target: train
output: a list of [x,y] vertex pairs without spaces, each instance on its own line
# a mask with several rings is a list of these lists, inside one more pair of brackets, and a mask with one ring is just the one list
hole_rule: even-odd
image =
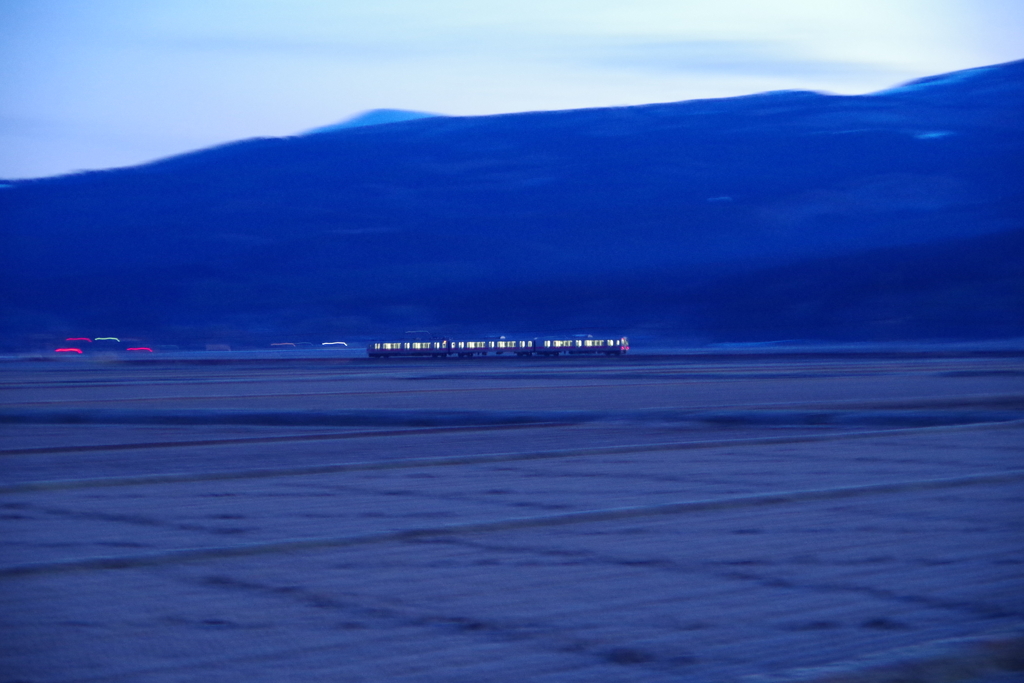
[[367,353],[370,358],[407,357],[464,357],[508,354],[522,357],[532,356],[587,355],[621,356],[630,350],[627,337],[594,337],[590,335],[578,335],[573,337],[544,337],[534,338],[471,340],[442,338],[395,341],[375,341],[368,344]]

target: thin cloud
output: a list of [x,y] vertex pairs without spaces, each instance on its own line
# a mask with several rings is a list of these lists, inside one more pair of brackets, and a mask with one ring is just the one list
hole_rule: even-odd
[[756,76],[865,77],[883,77],[896,71],[892,68],[860,62],[830,60],[796,54],[784,44],[766,41],[708,40],[680,40],[682,41],[635,42],[607,45],[593,49],[587,60],[596,66],[636,70],[658,73],[721,73]]
[[244,54],[264,54],[277,56],[312,57],[316,58],[377,60],[396,61],[437,51],[431,46],[412,43],[389,43],[377,41],[361,41],[349,38],[330,40],[307,40],[282,37],[208,37],[204,36],[142,41],[138,43],[147,49],[163,49],[187,52],[205,52],[225,54],[233,53]]

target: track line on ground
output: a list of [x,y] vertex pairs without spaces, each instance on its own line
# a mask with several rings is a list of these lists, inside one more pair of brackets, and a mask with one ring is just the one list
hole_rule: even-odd
[[699,512],[850,498],[874,495],[1006,483],[1024,479],[1024,468],[995,473],[979,474],[948,478],[915,480],[819,489],[807,489],[742,495],[650,505],[597,509],[551,515],[507,518],[496,520],[342,536],[297,538],[227,546],[177,549],[132,555],[92,557],[42,562],[0,567],[0,579],[28,575],[83,570],[118,569],[222,559],[226,558],[403,541],[468,534],[493,532],[537,527],[558,526],[661,515],[675,515]]
[[1020,672],[1024,657],[1024,624],[975,635],[935,640],[868,654],[854,659],[821,666],[805,667],[768,674],[754,674],[741,678],[743,683],[969,683],[973,681],[1002,681],[1006,683],[1021,679],[1004,677]]
[[[575,383],[555,386],[532,384],[528,386],[493,386],[429,388],[378,390],[357,390],[237,394],[157,396],[83,399],[70,401],[66,399],[49,399],[30,401],[0,401],[0,407],[7,408],[19,406],[56,405],[70,403],[103,403],[173,401],[258,399],[315,397],[320,396],[356,396],[483,392],[594,388],[619,388],[653,386],[660,387],[691,384],[706,381],[706,375],[713,374],[737,375],[737,379],[745,379],[749,372],[715,371],[687,371],[686,377],[676,377],[653,374],[648,381],[618,382],[605,380],[601,383],[591,383],[579,380]],[[809,373],[800,372],[792,379],[815,379],[819,373]],[[127,382],[110,386],[120,387],[143,386],[142,382]],[[762,374],[769,378],[779,371],[767,371]],[[72,389],[93,387],[52,387]],[[469,376],[461,379],[482,381]],[[322,377],[312,381],[326,382]],[[36,386],[23,388],[49,388]],[[508,379],[516,379],[513,373]],[[11,387],[0,387],[0,389],[11,389]]]
[[[539,420],[535,422],[481,422],[459,425],[337,432],[326,434],[244,437],[190,440],[26,447],[0,450],[0,457],[44,454],[200,446],[270,442],[341,439],[468,430],[482,430],[556,426],[599,421],[592,417],[615,418],[616,414],[605,411],[568,411],[561,420]],[[624,418],[662,417],[667,413],[678,412],[698,417],[705,413],[725,410],[763,412],[784,408],[806,411],[820,411],[860,409],[869,411],[902,409],[909,410],[1007,406],[1017,407],[1024,404],[1024,395],[1010,394],[971,394],[955,398],[911,398],[882,401],[866,401],[862,399],[811,402],[797,401],[712,404],[701,406],[699,411],[693,406],[641,409],[622,414]],[[184,422],[160,421],[155,418],[172,418],[180,415],[172,411],[151,415],[153,422],[118,421],[102,414],[98,416],[72,411],[60,414],[69,421],[42,420],[38,422],[23,420],[21,415],[0,412],[0,420],[15,424],[55,424],[70,426],[86,423],[144,425],[185,426]],[[250,425],[237,419],[220,422],[201,421],[196,424],[211,425]],[[324,414],[329,417],[347,415],[351,410]],[[267,424],[276,428],[286,428],[287,424]],[[246,416],[240,413],[228,413],[228,417]],[[503,411],[510,414],[518,414],[523,411]],[[417,411],[389,411],[411,413]]]
[[355,471],[381,470],[468,465],[600,455],[636,453],[670,450],[693,450],[709,448],[815,442],[906,435],[985,428],[1018,427],[1024,425],[1024,419],[1015,421],[854,432],[732,439],[633,444],[511,453],[480,454],[312,465],[286,468],[260,468],[199,473],[181,472],[113,477],[34,481],[0,485],[0,495],[52,490],[188,483],[240,479],[250,479],[337,473]]
[[[703,377],[698,376],[681,379],[659,380],[658,376],[652,376],[651,381],[624,383],[619,382],[603,383],[579,383],[554,386],[542,385],[516,386],[425,388],[411,389],[340,391],[274,393],[241,395],[235,394],[139,397],[103,398],[73,400],[61,399],[52,399],[18,402],[0,402],[0,407],[47,405],[74,403],[98,403],[211,400],[240,400],[275,398],[296,398],[326,396],[348,396],[393,395],[511,391],[593,388],[611,388],[680,385],[706,381]],[[132,382],[122,386],[138,386]]]
[[525,424],[473,425],[444,427],[433,427],[379,430],[367,430],[321,434],[306,434],[283,436],[241,437],[222,439],[214,439],[179,441],[142,442],[113,444],[99,444],[75,446],[33,447],[0,450],[0,457],[30,455],[38,455],[62,453],[149,449],[179,447],[190,447],[299,441],[337,440],[354,438],[385,437],[471,431],[487,431],[541,427],[565,426],[565,423],[553,422],[539,422]]

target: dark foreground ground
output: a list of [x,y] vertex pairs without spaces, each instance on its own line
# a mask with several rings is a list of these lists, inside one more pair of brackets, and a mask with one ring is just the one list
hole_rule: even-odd
[[293,361],[128,363],[116,361],[7,362],[0,369],[0,539],[0,682],[141,681],[651,681],[1007,682],[1024,680],[1024,363],[1019,353],[665,355],[585,360]]

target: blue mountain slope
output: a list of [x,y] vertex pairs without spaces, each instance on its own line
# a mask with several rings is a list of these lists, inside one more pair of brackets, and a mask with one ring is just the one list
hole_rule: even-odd
[[[831,286],[830,274],[814,264],[861,255],[864,269],[918,268],[932,245],[983,244],[986,235],[1010,234],[1024,227],[1024,61],[923,80],[869,96],[846,97],[798,91],[632,107],[455,118],[437,117],[391,125],[348,128],[293,138],[249,140],[133,168],[27,181],[2,191],[4,316],[11,331],[130,321],[147,331],[208,329],[216,327],[368,332],[427,325],[472,328],[488,316],[523,329],[549,329],[554,324],[648,329],[711,338],[767,334],[743,323],[744,295],[732,285],[753,272],[768,273],[792,301],[773,304],[799,310],[798,300]],[[778,311],[795,336],[868,338],[880,332],[870,323],[815,326]],[[1004,307],[991,309],[990,324],[961,321],[942,334],[965,337],[1024,333]],[[699,313],[696,296],[738,317],[728,324]],[[838,319],[856,302],[854,273],[845,271],[852,293],[833,302]],[[937,334],[935,326],[906,324],[899,331],[908,337]],[[805,292],[784,286],[785,278],[804,283]],[[1002,264],[1010,255],[997,249],[989,256]],[[898,259],[871,260],[882,252],[902,254]],[[900,277],[892,277],[892,296],[900,296]],[[984,298],[984,285],[962,288]],[[967,293],[949,305],[971,306]],[[942,290],[939,276],[929,291]]]
[[306,132],[305,135],[332,132],[349,128],[396,123],[433,117],[437,115],[421,112],[392,109],[375,109],[338,123],[317,128]]

